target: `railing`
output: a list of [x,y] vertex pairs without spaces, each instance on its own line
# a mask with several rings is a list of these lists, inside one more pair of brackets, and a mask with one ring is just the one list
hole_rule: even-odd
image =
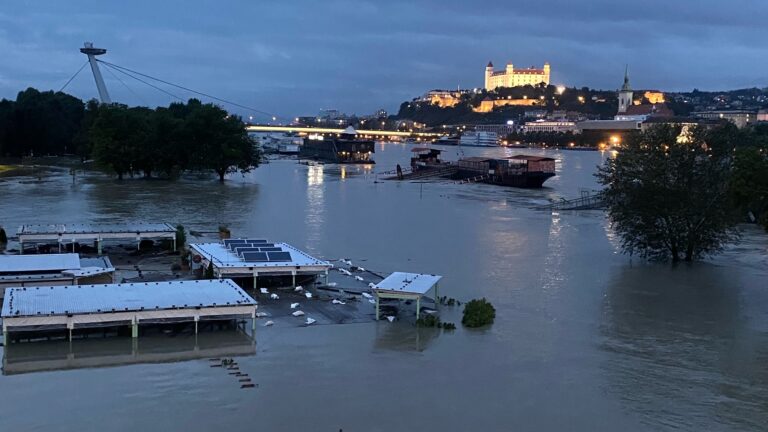
[[545,207],[554,210],[580,210],[599,209],[605,207],[605,201],[601,192],[595,192],[597,193],[588,194],[582,193],[582,196],[579,198],[568,200],[563,199],[558,202],[554,202]]

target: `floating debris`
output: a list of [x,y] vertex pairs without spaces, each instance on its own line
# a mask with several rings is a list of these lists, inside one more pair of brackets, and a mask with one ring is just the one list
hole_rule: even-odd
[[269,294],[269,292],[267,288],[260,288],[260,292],[263,294]]
[[373,283],[369,283],[368,285],[371,289],[375,288],[376,285]]
[[263,326],[266,327],[274,325],[274,322],[270,320],[266,322],[265,322]]
[[368,299],[369,303],[374,304],[376,304],[376,301],[375,300],[371,298],[372,299]]
[[337,283],[335,282],[330,282],[326,285],[329,287],[336,287],[337,285]]
[[252,388],[256,386],[252,383],[244,383],[242,384],[241,385],[241,389],[246,388]]
[[316,320],[310,317],[307,317],[305,324],[306,325],[310,325],[316,322]]
[[299,303],[291,303],[290,307],[292,308],[290,309],[297,309],[295,308],[299,307]]
[[373,296],[371,294],[364,292],[363,291],[362,296],[368,299],[373,299]]
[[312,293],[308,292],[307,293],[306,291],[305,296],[307,299],[311,299],[312,297]]
[[355,279],[359,281],[364,281],[364,279],[360,276],[355,276]]
[[264,312],[257,312],[256,315],[257,318],[261,318],[268,317],[269,315],[268,313]]
[[334,304],[345,305],[346,303],[337,299],[333,299],[332,302]]
[[393,322],[395,320],[395,316],[388,316],[386,317],[389,322]]
[[272,293],[270,296],[270,298],[274,300],[278,300],[279,298],[278,294]]
[[306,314],[303,311],[299,310],[292,313],[292,315],[296,317],[304,316]]
[[301,292],[303,289],[303,287],[301,286],[296,286],[294,290],[296,292]]

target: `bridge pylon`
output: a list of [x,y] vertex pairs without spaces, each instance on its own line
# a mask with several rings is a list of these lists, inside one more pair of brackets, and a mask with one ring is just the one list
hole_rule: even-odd
[[84,47],[80,49],[80,52],[86,54],[92,70],[100,98],[102,104],[110,104],[111,100],[99,68],[96,56],[106,54],[107,50],[102,48],[94,48],[92,42],[85,42]]

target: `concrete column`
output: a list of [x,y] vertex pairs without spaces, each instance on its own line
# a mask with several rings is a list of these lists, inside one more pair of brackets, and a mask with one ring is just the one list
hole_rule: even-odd
[[375,299],[376,299],[375,303],[376,313],[376,320],[378,321],[380,318],[379,299],[379,296],[376,294],[375,295]]
[[[24,243],[22,242],[20,242],[20,249],[19,254],[22,255],[24,254]],[[59,247],[60,249],[60,246]]]
[[141,249],[140,248],[141,239],[139,236],[137,239],[137,251]]
[[198,333],[198,326],[199,316],[195,316],[194,318],[195,332],[196,336]]
[[326,268],[325,273],[325,285],[327,286],[329,282],[329,272]]
[[440,303],[439,300],[439,287],[437,282],[434,287],[435,304],[435,308],[437,309]]
[[296,271],[294,270],[291,271],[292,279],[292,287],[295,287],[296,285]]
[[97,243],[97,253],[99,256],[102,255],[102,240],[100,239],[98,239],[96,243]]
[[9,342],[9,333],[5,326],[3,326],[3,343],[4,347],[7,347]]
[[138,321],[135,317],[132,324],[132,338],[138,338]]
[[416,312],[416,316],[417,320],[419,319],[420,315],[420,298],[417,298],[416,305],[417,310]]
[[252,315],[252,331],[255,336],[256,324],[256,308],[254,308],[254,310],[251,315]]
[[254,290],[257,290],[258,288],[258,273],[254,273],[254,277],[253,275],[254,281],[253,279]]

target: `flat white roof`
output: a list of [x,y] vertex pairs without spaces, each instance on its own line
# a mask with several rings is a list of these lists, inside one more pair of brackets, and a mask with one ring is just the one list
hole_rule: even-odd
[[138,222],[134,223],[112,224],[37,224],[23,225],[18,228],[17,235],[41,235],[50,234],[54,235],[65,234],[72,234],[127,233],[131,234],[140,233],[175,233],[175,228],[169,224],[165,223],[149,223]]
[[22,287],[6,288],[1,318],[121,312],[185,309],[256,305],[256,301],[247,294],[230,279],[181,281],[118,284],[30,287]]
[[200,244],[190,244],[190,248],[200,255],[203,260],[212,260],[215,267],[222,268],[274,268],[318,266],[325,267],[332,267],[331,263],[316,258],[286,243],[271,243],[275,246],[290,254],[291,261],[260,262],[246,261],[234,252],[221,243],[202,243]]
[[52,254],[30,255],[0,255],[0,274],[6,273],[47,272],[81,269],[81,265],[79,255],[74,253],[66,254]]
[[394,272],[373,287],[374,290],[386,291],[390,292],[408,294],[419,294],[423,295],[433,288],[442,277],[438,275],[398,272]]

